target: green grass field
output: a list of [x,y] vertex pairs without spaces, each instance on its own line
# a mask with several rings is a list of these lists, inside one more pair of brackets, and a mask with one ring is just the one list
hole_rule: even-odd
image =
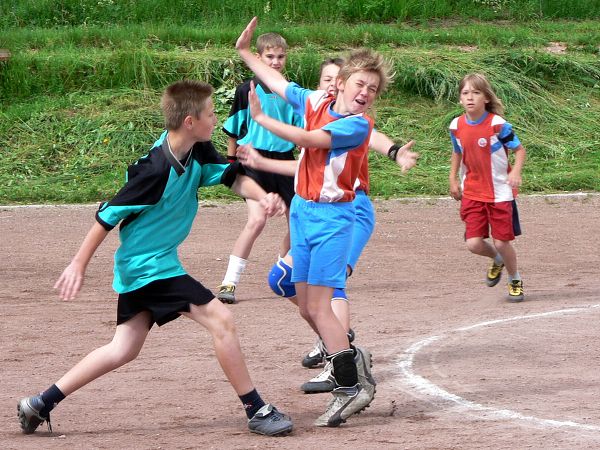
[[[458,80],[469,71],[486,72],[506,106],[506,117],[514,126],[528,152],[523,188],[524,192],[600,191],[600,9],[599,1],[577,2],[567,11],[561,1],[476,0],[428,2],[404,1],[333,1],[340,12],[337,23],[316,19],[319,3],[308,1],[301,7],[294,2],[240,2],[223,24],[224,2],[156,1],[150,9],[147,1],[32,1],[4,1],[0,7],[0,48],[9,48],[13,57],[0,64],[0,204],[40,202],[89,202],[109,198],[122,183],[127,165],[146,153],[163,128],[158,104],[161,90],[171,82],[184,77],[202,79],[215,85],[219,119],[225,120],[233,90],[249,74],[237,57],[232,44],[254,10],[262,20],[258,32],[276,31],[284,35],[290,44],[287,77],[307,87],[316,85],[318,65],[325,56],[342,54],[350,48],[366,45],[383,53],[393,64],[397,76],[387,93],[377,103],[374,112],[377,128],[400,142],[415,138],[421,157],[418,167],[403,177],[390,161],[371,154],[372,194],[385,197],[447,194],[450,145],[447,130],[450,120],[461,112],[457,99]],[[219,199],[234,198],[224,188],[203,191],[202,198]],[[183,14],[193,3],[197,9],[203,5],[214,14]],[[225,135],[217,129],[213,140],[224,151]],[[427,12],[424,4],[435,3],[439,10]]]

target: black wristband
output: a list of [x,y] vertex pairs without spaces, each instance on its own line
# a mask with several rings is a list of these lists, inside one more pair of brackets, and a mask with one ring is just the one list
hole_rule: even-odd
[[234,155],[233,156],[231,155],[227,155],[227,159],[229,163],[232,163],[238,160],[238,157]]
[[393,161],[396,161],[397,154],[401,147],[399,145],[395,144],[391,146],[387,154],[389,159]]

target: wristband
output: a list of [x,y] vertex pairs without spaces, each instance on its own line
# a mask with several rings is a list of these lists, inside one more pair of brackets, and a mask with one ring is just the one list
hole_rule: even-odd
[[227,155],[227,159],[229,163],[232,163],[238,160],[238,157],[234,155],[235,156]]
[[395,144],[391,146],[387,154],[389,159],[393,161],[396,161],[397,154],[401,147],[399,145]]

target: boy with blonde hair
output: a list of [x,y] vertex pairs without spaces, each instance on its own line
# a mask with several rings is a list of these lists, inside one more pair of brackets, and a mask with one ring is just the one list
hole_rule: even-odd
[[[67,396],[99,377],[131,361],[137,357],[154,323],[161,326],[183,315],[205,327],[212,336],[215,354],[224,372],[240,399],[246,412],[250,431],[267,435],[289,434],[293,426],[290,418],[262,400],[251,381],[240,346],[231,312],[203,285],[186,273],[179,260],[177,249],[189,233],[198,208],[198,187],[225,184],[240,196],[252,198],[264,208],[267,215],[283,214],[283,205],[277,194],[267,194],[251,179],[243,175],[243,168],[238,164],[227,164],[218,154],[210,141],[217,120],[212,99],[212,86],[196,81],[181,81],[168,86],[161,101],[167,129],[155,143],[149,153],[128,168],[126,183],[113,199],[100,205],[95,221],[74,258],[54,284],[63,300],[72,300],[81,289],[86,269],[95,251],[111,230],[120,223],[120,247],[116,250],[113,287],[118,294],[116,331],[112,342],[91,352],[54,384],[41,394],[21,399],[17,406],[21,430],[26,434],[33,433],[45,420],[50,430],[50,411]],[[199,412],[205,399],[198,398]]]
[[373,128],[373,120],[366,115],[378,94],[384,90],[389,80],[387,65],[380,55],[365,49],[351,53],[337,82],[338,97],[329,96],[322,91],[311,91],[289,82],[278,72],[254,57],[249,48],[250,41],[257,24],[257,18],[253,18],[237,40],[236,47],[240,56],[252,71],[275,92],[292,105],[295,111],[304,118],[305,128],[296,127],[270,117],[262,111],[260,101],[252,84],[249,99],[252,117],[259,124],[285,139],[293,142],[302,149],[295,178],[295,195],[292,201],[290,212],[291,250],[294,263],[292,274],[301,315],[323,340],[328,351],[327,359],[332,362],[336,387],[324,413],[316,420],[315,425],[335,427],[345,422],[347,418],[370,405],[375,389],[365,389],[359,382],[355,358],[357,350],[351,346],[344,328],[332,311],[330,300],[335,288],[345,289],[348,255],[355,219],[354,199],[357,180],[361,166],[368,150],[369,139]]

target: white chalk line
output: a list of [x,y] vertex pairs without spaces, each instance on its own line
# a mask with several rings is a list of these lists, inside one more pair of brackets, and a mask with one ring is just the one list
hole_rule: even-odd
[[417,342],[410,346],[401,356],[398,364],[407,384],[421,394],[434,397],[454,403],[460,407],[484,413],[485,417],[491,419],[505,419],[526,421],[539,426],[554,427],[565,427],[590,431],[600,431],[600,426],[584,424],[572,421],[565,421],[540,418],[523,414],[507,409],[499,409],[482,405],[465,399],[441,388],[425,378],[414,373],[412,366],[417,353],[425,347],[444,338],[448,334],[454,332],[461,332],[492,325],[514,321],[575,313],[596,308],[600,308],[600,304],[587,306],[514,317],[510,318],[488,321],[455,329],[444,335],[430,337]]

